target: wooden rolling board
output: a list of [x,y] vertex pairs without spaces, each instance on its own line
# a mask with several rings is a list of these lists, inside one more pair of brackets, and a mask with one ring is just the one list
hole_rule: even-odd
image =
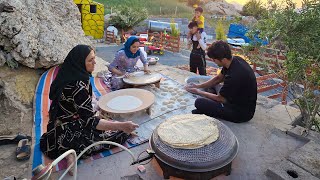
[[[103,113],[117,114],[119,115],[124,114],[133,113],[145,110],[150,113],[150,107],[154,104],[155,100],[155,95],[151,92],[146,90],[140,89],[133,88],[129,89],[125,89],[112,92],[105,95],[100,98],[98,104]],[[119,107],[115,107],[113,108],[108,106],[108,103],[114,99],[117,98],[122,97],[126,97],[130,96],[138,99],[143,103],[137,107],[132,109],[120,110],[119,111]],[[134,102],[122,101],[121,102],[117,102],[118,106],[125,106],[129,103],[133,103]]]

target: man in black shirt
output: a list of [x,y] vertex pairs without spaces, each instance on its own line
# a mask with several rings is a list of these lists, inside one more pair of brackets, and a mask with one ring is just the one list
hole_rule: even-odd
[[[201,84],[189,84],[185,87],[187,91],[204,96],[195,100],[195,106],[197,109],[191,112],[195,114],[205,114],[212,117],[219,118],[229,121],[238,123],[242,122],[246,122],[252,119],[255,112],[257,96],[257,86],[255,74],[248,63],[240,57],[236,56],[232,56],[230,47],[226,42],[218,41],[209,47],[207,54],[217,65],[223,68],[220,74],[206,82]],[[223,85],[219,92],[211,93],[199,90],[199,88],[213,88],[223,82]]]

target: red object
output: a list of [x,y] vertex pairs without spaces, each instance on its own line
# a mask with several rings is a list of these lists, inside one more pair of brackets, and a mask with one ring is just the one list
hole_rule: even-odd
[[161,48],[160,47],[152,46],[148,46],[148,49],[153,51],[154,50],[161,50]]
[[139,41],[142,42],[146,42],[148,40],[145,38],[141,38],[140,36]]
[[136,168],[140,171],[138,172],[145,173],[146,172],[146,168],[142,165],[140,165]]

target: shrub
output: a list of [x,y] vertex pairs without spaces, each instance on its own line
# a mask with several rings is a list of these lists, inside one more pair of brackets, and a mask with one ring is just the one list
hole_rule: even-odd
[[148,17],[148,14],[146,9],[144,8],[139,8],[139,9],[127,6],[120,6],[115,9],[115,13],[116,15],[111,17],[110,24],[112,24],[116,27],[124,30],[125,31],[126,31],[132,28],[137,25]]
[[[285,73],[285,80],[296,105],[298,106],[301,112],[305,127],[309,129],[315,127],[320,132],[320,121],[318,117],[320,109],[320,95],[319,91],[320,83],[320,39],[319,41],[320,33],[319,15],[320,13],[320,1],[318,0],[306,1],[302,9],[298,12],[295,5],[291,0],[287,0],[287,6],[282,9],[274,9],[270,11],[268,17],[259,21],[249,34],[254,34],[258,29],[260,32],[260,36],[269,38],[271,47],[281,49],[286,56],[284,68],[279,69]],[[263,52],[265,48],[255,43],[254,48],[259,52]]]
[[180,35],[180,30],[176,28],[174,19],[171,19],[170,27],[171,29],[171,35],[174,37],[179,37]]
[[215,29],[216,33],[216,40],[221,40],[225,41],[227,39],[226,36],[224,26],[222,22],[222,20],[219,20],[217,24]]

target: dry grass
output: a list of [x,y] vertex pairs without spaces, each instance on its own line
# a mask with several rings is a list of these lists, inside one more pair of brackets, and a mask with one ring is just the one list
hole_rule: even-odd
[[[105,12],[106,14],[111,12],[111,8],[114,8],[120,5],[125,5],[139,9],[144,7],[148,10],[149,16],[153,17],[155,16],[160,17],[158,16],[165,17],[174,17],[187,18],[191,18],[193,14],[193,10],[192,8],[187,6],[185,2],[180,2],[177,0],[94,0],[101,3],[105,5]],[[177,13],[175,16],[176,7],[177,9]],[[161,10],[160,12],[160,8],[161,6]]]

